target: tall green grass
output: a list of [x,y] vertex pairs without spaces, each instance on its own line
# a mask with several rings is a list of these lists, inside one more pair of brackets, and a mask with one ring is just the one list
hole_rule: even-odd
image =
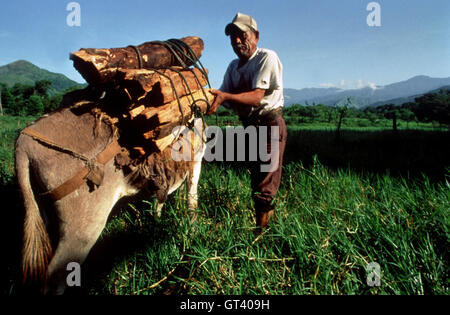
[[30,117],[0,116],[0,184],[3,185],[8,184],[12,182],[14,177],[14,144],[20,130],[24,128],[31,122],[36,118],[34,117]]
[[[248,171],[233,164],[204,163],[199,185],[199,205],[197,221],[191,224],[186,209],[185,191],[181,190],[172,194],[163,209],[162,218],[155,217],[155,201],[148,197],[126,200],[117,206],[99,240],[82,268],[82,291],[89,294],[380,294],[449,294],[448,264],[450,189],[448,173],[448,149],[443,143],[449,134],[438,132],[402,131],[396,136],[387,131],[379,132],[343,131],[340,141],[334,141],[332,130],[298,130],[290,128],[283,178],[276,205],[276,218],[262,235],[254,235],[255,225]],[[16,280],[19,276],[18,254],[20,250],[19,238],[14,237],[20,230],[20,202],[14,180],[13,157],[14,142],[18,132],[34,118],[0,117],[1,196],[14,205],[4,212],[4,220],[9,223],[2,231],[2,238],[11,240],[4,249],[2,288],[3,294],[17,294]],[[381,287],[371,287],[366,284],[366,265],[376,261],[381,267]],[[393,173],[400,166],[403,170],[418,169],[415,176]],[[438,180],[428,176],[430,170],[440,173]]]
[[[179,191],[166,203],[161,220],[154,217],[155,208],[152,202],[132,204],[108,224],[102,239],[122,233],[129,238],[121,246],[133,245],[133,250],[117,255],[111,269],[91,271],[88,286],[91,294],[311,294],[448,294],[449,281],[448,274],[449,201],[450,195],[449,184],[432,184],[427,180],[412,182],[387,176],[361,176],[345,170],[332,171],[315,160],[311,168],[306,168],[300,163],[290,163],[285,167],[283,183],[277,198],[276,217],[268,230],[258,237],[254,233],[254,214],[252,209],[249,176],[246,171],[221,165],[205,164],[200,185],[200,204],[197,222],[191,224],[186,212],[183,194]],[[371,287],[366,284],[366,267],[369,262],[379,262],[382,272],[380,287]]]

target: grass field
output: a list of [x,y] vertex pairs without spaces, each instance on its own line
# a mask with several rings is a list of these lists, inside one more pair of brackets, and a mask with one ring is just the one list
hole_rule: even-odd
[[14,142],[18,135],[20,130],[24,128],[29,123],[35,120],[35,117],[22,117],[0,116],[0,184],[4,185],[12,182],[14,175]]
[[[276,218],[264,235],[255,236],[249,174],[246,169],[232,163],[204,163],[199,186],[200,200],[197,222],[191,224],[186,213],[185,195],[182,190],[174,193],[164,207],[162,218],[155,217],[155,204],[151,198],[129,199],[117,206],[104,232],[82,268],[82,288],[68,292],[88,294],[362,294],[449,294],[449,263],[450,153],[448,147],[449,134],[441,131],[401,130],[397,136],[386,130],[344,130],[339,140],[335,140],[333,130],[290,127],[282,185],[277,198]],[[2,236],[18,234],[21,211],[11,167],[14,136],[29,120],[0,117],[1,127],[2,198],[9,198],[12,204],[4,219],[10,223]],[[20,239],[9,236],[8,246],[1,289],[4,294],[17,294],[18,258]],[[379,263],[381,270],[381,286],[368,286],[366,267],[369,262]]]
[[[317,162],[306,170],[301,163],[290,163],[286,166],[284,180],[278,199],[276,220],[262,237],[255,237],[253,213],[250,202],[249,177],[246,172],[221,165],[205,165],[200,186],[199,220],[191,226],[186,216],[183,194],[176,194],[165,207],[162,219],[154,219],[154,204],[144,201],[130,204],[122,214],[114,218],[107,227],[99,246],[95,249],[87,279],[90,294],[160,294],[166,292],[196,294],[448,294],[448,222],[449,186],[445,184],[432,185],[427,179],[413,183],[387,176],[361,177],[349,171],[332,171]],[[369,262],[379,262],[382,271],[381,286],[371,288],[366,283],[366,267]],[[157,284],[169,274],[169,279]]]

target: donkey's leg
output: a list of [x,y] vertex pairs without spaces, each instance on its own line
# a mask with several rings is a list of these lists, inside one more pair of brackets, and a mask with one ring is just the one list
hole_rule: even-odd
[[198,206],[198,182],[200,177],[201,167],[201,161],[196,161],[192,163],[192,168],[189,173],[187,182],[188,200],[188,204],[189,214],[191,218],[191,222],[195,222],[197,218],[197,214],[195,211]]
[[74,262],[81,264],[84,262],[91,249],[99,237],[105,225],[112,206],[108,204],[103,207],[97,207],[82,209],[71,209],[65,213],[71,213],[71,215],[65,215],[61,216],[60,237],[54,256],[49,265],[48,272],[48,282],[47,293],[54,294],[62,294],[66,287],[66,279],[71,270],[67,271],[67,267],[69,263]]
[[182,176],[179,176],[182,174],[175,174],[177,175],[170,180],[174,182],[168,185],[170,186],[167,188],[167,192],[166,194],[162,194],[158,192],[156,193],[158,202],[156,212],[158,217],[160,217],[163,206],[167,199],[167,196],[171,194],[181,187],[184,183],[187,176],[187,173]]
[[107,181],[94,192],[88,192],[87,187],[81,188],[77,191],[56,203],[60,223],[59,228],[60,238],[55,252],[48,269],[48,283],[47,292],[53,294],[61,294],[65,291],[67,275],[71,272],[66,270],[69,263],[74,262],[82,264],[99,237],[107,221],[109,215],[113,207],[122,196],[130,194],[126,187],[121,181],[119,177],[114,177],[110,175]]

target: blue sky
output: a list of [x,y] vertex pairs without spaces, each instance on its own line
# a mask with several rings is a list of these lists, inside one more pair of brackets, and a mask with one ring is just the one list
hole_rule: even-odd
[[77,73],[69,59],[69,53],[82,48],[120,47],[152,40],[162,40],[195,35],[204,39],[205,47],[201,61],[209,70],[212,87],[219,87],[228,63],[235,57],[224,31],[225,25],[230,22],[237,12],[249,13],[257,20],[260,31],[260,47],[269,48],[277,52],[284,66],[284,86],[290,88],[335,86],[345,88],[353,88],[368,85],[384,85],[404,80],[417,75],[427,75],[433,77],[450,77],[450,0],[379,0],[381,11],[381,27],[368,27],[366,19],[369,12],[365,9],[370,0],[198,0],[145,0],[112,1],[102,0],[77,0],[81,7],[81,27],[69,27],[66,22],[68,0],[48,0],[44,1],[18,0],[2,2],[0,14],[0,66],[24,58],[42,68],[61,73],[79,82],[84,82],[83,78]]

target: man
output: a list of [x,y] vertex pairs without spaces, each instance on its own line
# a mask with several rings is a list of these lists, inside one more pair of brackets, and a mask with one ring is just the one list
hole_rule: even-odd
[[[276,53],[270,50],[257,47],[259,35],[256,21],[250,16],[238,12],[232,22],[225,27],[225,34],[230,37],[232,47],[238,58],[230,63],[224,77],[223,83],[220,89],[211,91],[216,97],[208,113],[211,114],[217,111],[218,107],[222,104],[227,108],[233,109],[239,116],[244,126],[256,126],[258,137],[261,132],[267,132],[267,152],[271,152],[275,134],[271,134],[272,126],[278,129],[278,137],[279,145],[274,147],[270,157],[278,160],[276,169],[265,172],[261,171],[262,161],[250,164],[252,195],[255,204],[256,220],[256,225],[265,229],[273,215],[275,207],[273,201],[280,185],[283,156],[287,135],[285,122],[282,116],[282,106],[284,105],[282,75],[282,65]],[[267,128],[258,128],[263,126]]]

